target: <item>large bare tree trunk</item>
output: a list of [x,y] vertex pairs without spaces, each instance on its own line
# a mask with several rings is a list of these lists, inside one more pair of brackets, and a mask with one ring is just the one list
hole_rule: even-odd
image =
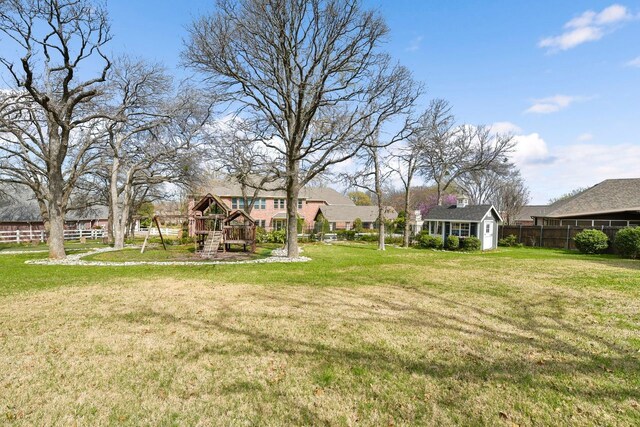
[[286,239],[287,251],[287,256],[291,258],[299,257],[299,250],[297,236],[297,202],[300,190],[299,179],[299,165],[297,161],[292,161],[289,166],[290,170],[286,180],[287,206],[287,235]]
[[49,258],[54,259],[64,259],[66,255],[64,247],[64,211],[60,205],[60,200],[54,193],[52,198],[49,202],[49,207],[48,211],[49,215],[49,233],[48,238],[49,254]]
[[410,187],[408,186],[405,190],[404,204],[405,218],[404,230],[403,241],[403,247],[409,247],[410,239],[410,222],[411,216],[409,211],[410,201]]
[[372,149],[374,169],[375,189],[377,199],[378,211],[378,231],[379,235],[378,250],[382,251],[386,250],[385,243],[385,222],[383,200],[383,195],[381,174],[379,158],[378,148],[376,147]]

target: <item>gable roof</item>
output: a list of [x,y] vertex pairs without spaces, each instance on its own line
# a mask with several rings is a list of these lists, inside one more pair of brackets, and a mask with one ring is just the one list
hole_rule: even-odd
[[[327,187],[305,187],[300,190],[299,197],[301,199],[317,201],[323,201],[330,205],[344,205],[355,206],[352,200],[346,196],[331,188]],[[217,181],[210,189],[211,193],[221,197],[242,197],[242,192],[241,187],[237,182],[231,181]],[[258,191],[258,197],[271,198],[286,198],[286,192],[282,190],[277,190],[267,189]],[[253,189],[249,189],[249,194],[253,194]]]
[[251,224],[255,224],[255,220],[247,213],[243,210],[238,209],[231,212],[228,217],[224,219],[224,223],[229,223],[236,219],[240,217],[243,217],[245,222],[250,222]]
[[549,205],[526,205],[521,208],[519,213],[514,217],[516,218],[511,218],[511,221],[533,221],[532,217],[537,216],[541,216],[549,209]]
[[[358,218],[364,222],[375,222],[378,218],[378,206],[358,206],[354,205],[350,206],[344,205],[328,205],[320,207],[318,213],[321,213],[330,222],[352,222]],[[389,220],[395,220],[398,215],[396,211],[393,207],[385,207],[385,218]]]
[[471,205],[459,208],[454,205],[449,206],[434,206],[422,219],[427,220],[458,221],[480,222],[490,211],[499,221],[503,221],[496,209],[491,205]]
[[640,211],[640,178],[635,178],[631,179],[614,179],[606,180],[571,197],[556,202],[548,206],[546,212],[535,216],[540,217],[561,218],[565,217],[619,212],[632,211]]
[[214,203],[220,206],[219,207],[225,211],[225,214],[229,212],[229,208],[224,201],[223,201],[216,195],[209,193],[203,197],[194,205],[193,210],[203,212],[210,207]]

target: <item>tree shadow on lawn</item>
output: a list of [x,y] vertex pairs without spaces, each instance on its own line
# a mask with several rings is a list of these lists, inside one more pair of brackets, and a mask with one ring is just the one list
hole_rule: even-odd
[[[372,294],[358,295],[359,304],[345,302],[343,296],[353,290],[324,289],[321,299],[309,299],[271,293],[266,300],[283,306],[300,308],[299,312],[284,314],[249,314],[225,304],[215,318],[190,316],[179,318],[171,314],[151,311],[142,314],[140,319],[153,318],[167,324],[178,324],[201,331],[214,331],[236,339],[221,343],[212,341],[190,356],[198,358],[206,354],[239,356],[269,353],[305,357],[318,364],[327,363],[347,369],[355,365],[363,365],[373,372],[396,374],[415,374],[442,381],[461,379],[469,383],[503,382],[517,385],[521,390],[544,389],[572,398],[581,398],[597,404],[604,400],[618,403],[628,399],[640,400],[640,389],[629,379],[640,378],[640,364],[636,352],[632,347],[591,331],[585,326],[562,319],[566,314],[563,306],[572,303],[557,295],[548,295],[534,302],[514,297],[506,299],[511,308],[509,316],[438,295],[421,288],[402,289],[410,300],[429,300],[436,308],[421,307],[411,303],[400,303]],[[380,326],[410,334],[427,333],[434,338],[432,352],[414,353],[393,347],[347,337],[337,343],[326,342],[322,337],[301,339],[279,333],[277,327],[262,329],[253,326],[253,320],[277,324],[288,321],[306,324],[313,319],[337,316],[323,313],[332,301],[341,308],[339,318],[343,322],[374,331]],[[440,349],[441,340],[462,345],[449,354],[447,348]],[[492,355],[489,347],[500,345],[501,350]],[[546,310],[544,315],[538,311],[541,307]],[[588,380],[589,386],[582,386]]]

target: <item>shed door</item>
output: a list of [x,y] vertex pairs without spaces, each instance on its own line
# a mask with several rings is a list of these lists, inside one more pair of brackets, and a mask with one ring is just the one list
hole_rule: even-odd
[[483,242],[482,246],[483,250],[490,249],[494,248],[493,247],[493,222],[489,221],[485,221],[483,226],[484,228],[483,238]]

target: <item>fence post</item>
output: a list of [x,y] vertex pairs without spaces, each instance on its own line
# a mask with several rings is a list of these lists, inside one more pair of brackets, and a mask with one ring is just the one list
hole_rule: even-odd
[[519,236],[518,240],[520,244],[524,243],[522,241],[522,224],[520,224],[519,227]]
[[569,250],[570,232],[570,225],[567,225],[567,229],[566,244],[565,248],[568,250]]
[[16,243],[20,243],[20,231],[18,228],[16,231]]
[[44,230],[41,230],[40,233],[40,242],[43,243],[45,242]]
[[545,226],[541,225],[540,228],[541,226],[540,235],[540,246],[542,249],[543,245],[543,227]]

